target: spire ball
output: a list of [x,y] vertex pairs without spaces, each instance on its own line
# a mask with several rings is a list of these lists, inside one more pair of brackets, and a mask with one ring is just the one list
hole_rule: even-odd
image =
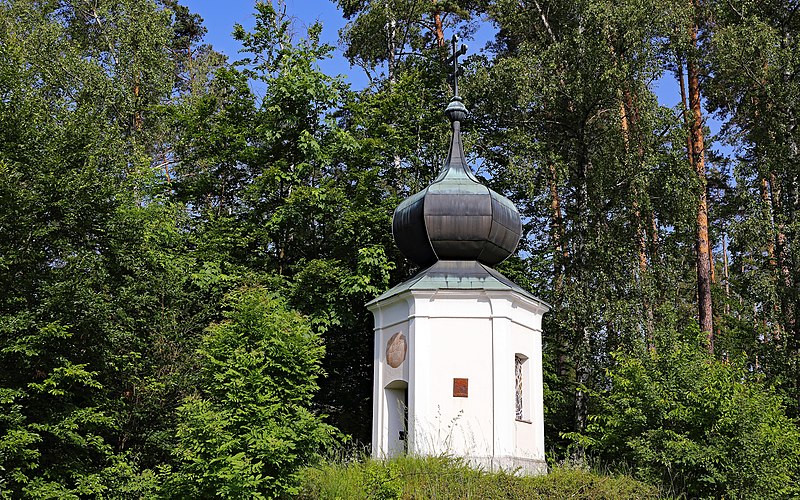
[[457,96],[454,96],[449,103],[445,110],[445,114],[451,122],[461,122],[467,119],[468,112],[465,106],[463,105],[461,97]]

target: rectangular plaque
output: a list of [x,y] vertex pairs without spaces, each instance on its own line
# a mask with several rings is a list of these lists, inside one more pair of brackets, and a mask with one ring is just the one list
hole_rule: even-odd
[[468,378],[453,378],[453,397],[468,397]]

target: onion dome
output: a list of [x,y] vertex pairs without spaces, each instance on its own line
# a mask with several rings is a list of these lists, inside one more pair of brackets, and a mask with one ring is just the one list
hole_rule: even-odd
[[502,262],[515,251],[522,234],[522,227],[519,213],[511,201],[483,185],[475,178],[465,160],[460,132],[460,123],[466,118],[467,112],[459,96],[454,96],[445,111],[452,124],[452,134],[449,155],[440,174],[427,188],[403,201],[393,213],[393,233],[397,246],[406,257],[421,267],[427,267],[441,260],[457,260],[476,261],[492,266]]

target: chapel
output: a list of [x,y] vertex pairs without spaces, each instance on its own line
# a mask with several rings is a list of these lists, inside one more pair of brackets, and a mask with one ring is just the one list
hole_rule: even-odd
[[456,51],[453,39],[454,95],[445,111],[452,133],[448,156],[438,177],[426,188],[403,201],[394,212],[392,229],[395,241],[402,253],[423,270],[366,304],[375,317],[372,451],[375,458],[389,458],[400,454],[457,456],[484,470],[514,470],[530,474],[545,474],[542,363],[542,315],[550,309],[548,305],[492,268],[514,253],[522,234],[521,216],[512,202],[479,182],[466,162],[461,137],[461,124],[468,116],[458,91],[458,55],[466,50]]

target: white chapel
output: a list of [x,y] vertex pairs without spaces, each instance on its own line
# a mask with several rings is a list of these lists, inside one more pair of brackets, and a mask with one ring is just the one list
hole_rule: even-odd
[[430,186],[400,203],[393,216],[393,237],[404,255],[424,270],[367,304],[375,319],[372,451],[375,458],[387,458],[400,454],[457,456],[487,470],[516,470],[530,474],[546,473],[542,389],[542,316],[550,307],[492,268],[514,252],[522,233],[520,215],[512,202],[478,182],[465,160],[459,126],[467,116],[455,83],[455,94],[445,112],[452,124],[450,152],[440,175]]

